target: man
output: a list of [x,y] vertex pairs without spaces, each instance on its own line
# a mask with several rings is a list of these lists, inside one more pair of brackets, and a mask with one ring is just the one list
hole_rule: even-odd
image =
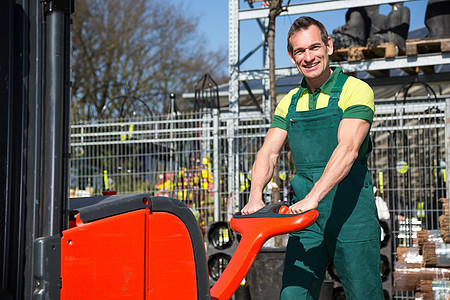
[[329,57],[333,52],[333,44],[322,23],[308,17],[301,17],[294,22],[288,34],[288,55],[304,78],[300,86],[287,94],[279,103],[270,129],[253,165],[251,189],[248,203],[242,210],[242,214],[250,214],[263,207],[262,192],[271,177],[283,144],[288,138],[296,169],[296,175],[291,181],[294,197],[289,208],[289,213],[296,214],[318,208],[319,216],[316,222],[307,229],[290,235],[287,247],[281,295],[281,300],[296,299],[318,299],[328,264],[333,260],[348,299],[384,299],[380,274],[380,232],[371,178],[367,168],[367,157],[371,150],[369,131],[374,113],[374,98],[372,89],[361,80],[343,74],[340,68],[330,69]]

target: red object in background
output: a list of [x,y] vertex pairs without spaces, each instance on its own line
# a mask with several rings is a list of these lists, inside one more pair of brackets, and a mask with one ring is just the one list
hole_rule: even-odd
[[117,191],[104,191],[101,193],[105,196],[116,195],[117,193]]

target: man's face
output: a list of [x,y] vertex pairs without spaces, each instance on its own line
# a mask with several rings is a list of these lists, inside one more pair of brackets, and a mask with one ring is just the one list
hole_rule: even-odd
[[323,41],[322,42],[320,31],[318,27],[312,24],[309,28],[297,32],[291,36],[290,41],[293,49],[293,53],[288,53],[292,63],[296,65],[300,73],[307,79],[312,80],[327,79],[329,74],[326,70],[329,70],[329,57],[333,52],[333,46],[330,36],[326,46]]

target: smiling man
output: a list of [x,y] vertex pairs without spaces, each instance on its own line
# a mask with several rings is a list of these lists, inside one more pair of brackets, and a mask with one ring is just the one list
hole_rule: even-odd
[[320,212],[317,221],[309,228],[290,235],[286,251],[285,265],[281,295],[281,300],[300,299],[319,299],[320,291],[328,264],[333,261],[345,291],[347,299],[384,299],[380,274],[380,230],[374,198],[371,177],[367,168],[367,158],[372,149],[369,133],[374,113],[374,98],[372,89],[363,81],[344,74],[340,68],[330,68],[329,56],[333,53],[333,44],[322,23],[310,17],[301,17],[294,22],[288,33],[288,54],[292,62],[304,77],[299,87],[292,90],[278,104],[273,121],[262,147],[258,152],[252,171],[252,180],[249,201],[241,212],[246,215],[263,208],[262,191],[271,178],[283,145],[288,139],[295,164],[296,174],[290,183],[294,194],[289,210],[293,215],[315,208]]

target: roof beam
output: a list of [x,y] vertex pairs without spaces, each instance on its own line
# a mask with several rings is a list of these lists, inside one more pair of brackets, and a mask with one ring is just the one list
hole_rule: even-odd
[[[287,10],[280,14],[281,16],[285,15],[306,14],[317,12],[320,12],[332,10],[346,9],[351,8],[365,6],[370,6],[382,4],[387,4],[401,2],[406,2],[409,0],[357,0],[359,1],[351,0],[345,0],[333,1],[329,0],[327,1],[323,1],[309,2],[300,4],[290,5],[287,8]],[[239,21],[244,20],[256,19],[261,18],[267,18],[269,15],[269,8],[256,8],[248,10],[240,10],[238,17]]]

